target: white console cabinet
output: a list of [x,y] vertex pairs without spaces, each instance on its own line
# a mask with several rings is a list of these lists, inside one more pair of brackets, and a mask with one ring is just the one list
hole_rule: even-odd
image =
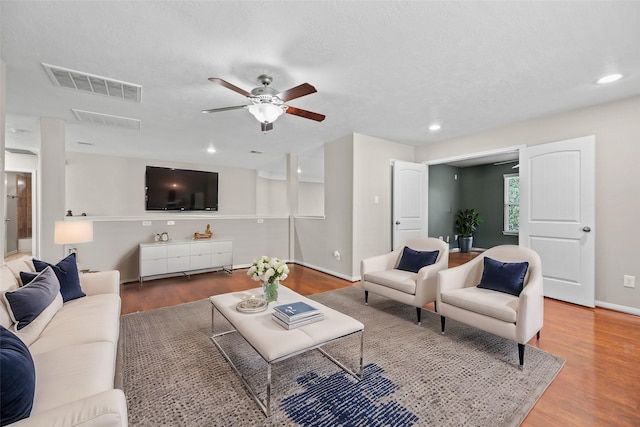
[[175,274],[178,273],[187,274],[198,271],[220,269],[231,272],[233,262],[232,251],[232,241],[220,240],[206,240],[189,240],[162,242],[146,243],[139,244],[139,278],[141,283],[145,277]]

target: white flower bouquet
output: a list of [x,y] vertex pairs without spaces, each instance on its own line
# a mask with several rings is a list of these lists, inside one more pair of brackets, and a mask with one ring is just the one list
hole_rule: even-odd
[[263,282],[263,288],[265,299],[269,302],[277,300],[277,287],[279,282],[286,279],[289,273],[289,269],[285,262],[275,257],[271,258],[263,255],[259,260],[255,261],[246,273],[254,280]]

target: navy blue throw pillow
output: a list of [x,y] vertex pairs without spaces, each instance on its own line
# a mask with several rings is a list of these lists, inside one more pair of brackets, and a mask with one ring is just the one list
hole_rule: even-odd
[[397,269],[417,273],[422,267],[434,264],[438,258],[439,250],[431,251],[418,251],[405,246],[403,252],[400,262]]
[[71,254],[59,262],[58,264],[54,265],[48,263],[34,258],[33,263],[37,272],[43,271],[47,266],[51,266],[60,283],[60,291],[64,302],[86,296],[86,295],[82,290],[80,284],[75,252]]
[[517,296],[521,293],[524,285],[524,281],[529,264],[528,262],[511,263],[503,262],[488,257],[484,257],[484,268],[480,284],[477,287],[506,293]]
[[14,334],[0,325],[0,425],[4,426],[28,417],[32,409],[35,391],[35,368],[28,347]]
[[27,326],[34,320],[52,303],[59,293],[60,287],[58,279],[50,267],[42,271],[26,285],[16,290],[6,292],[4,296],[13,318],[17,323],[16,328],[18,331]]

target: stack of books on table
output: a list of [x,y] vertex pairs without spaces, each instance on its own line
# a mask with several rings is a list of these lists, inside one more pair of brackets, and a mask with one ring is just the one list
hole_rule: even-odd
[[319,321],[324,319],[324,315],[317,309],[303,302],[295,302],[293,303],[285,304],[274,307],[273,318],[278,324],[287,329],[293,329],[305,325]]

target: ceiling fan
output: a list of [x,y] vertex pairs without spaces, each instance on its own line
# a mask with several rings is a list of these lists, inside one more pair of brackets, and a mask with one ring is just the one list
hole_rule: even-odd
[[263,74],[258,77],[258,81],[262,82],[263,87],[257,87],[248,92],[222,79],[213,77],[209,78],[210,81],[232,90],[248,98],[251,104],[203,110],[202,113],[212,113],[245,108],[261,123],[261,130],[265,132],[273,129],[273,123],[281,114],[286,113],[321,122],[325,119],[325,115],[286,105],[285,102],[317,92],[314,86],[307,83],[302,84],[287,90],[280,92],[269,86],[272,81],[272,77]]

